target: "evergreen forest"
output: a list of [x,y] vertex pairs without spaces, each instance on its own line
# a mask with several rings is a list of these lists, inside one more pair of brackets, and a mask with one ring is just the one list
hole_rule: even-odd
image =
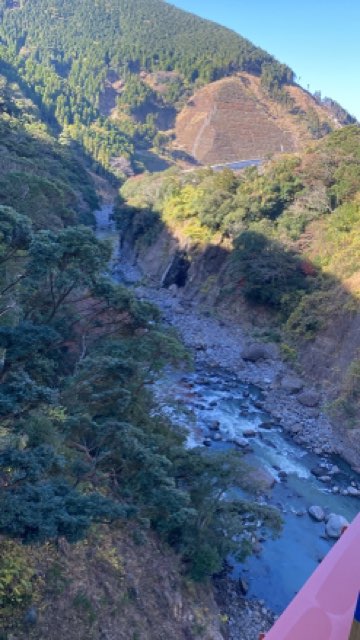
[[[275,93],[284,83],[293,81],[293,71],[234,32],[180,10],[160,0],[116,0],[97,2],[85,0],[75,4],[69,0],[33,0],[13,5],[6,0],[0,0],[0,57],[12,72],[13,78],[25,84],[44,121],[56,131],[62,131],[64,136],[80,143],[93,160],[97,170],[108,170],[112,173],[123,175],[127,167],[126,161],[133,165],[135,148],[151,147],[158,130],[156,115],[167,107],[178,108],[194,88],[241,70],[262,76],[266,87]],[[119,83],[125,88],[114,101],[119,100],[123,116],[114,121],[102,107],[102,98],[110,81]],[[158,72],[173,72],[165,77],[165,91],[153,91],[144,80],[144,75]],[[119,171],[111,160],[117,157],[124,158]],[[134,118],[126,117],[126,113],[139,116]]]

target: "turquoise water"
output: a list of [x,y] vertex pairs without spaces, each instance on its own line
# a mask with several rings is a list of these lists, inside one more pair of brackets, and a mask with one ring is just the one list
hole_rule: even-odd
[[[180,424],[189,426],[188,446],[202,445],[204,437],[209,435],[208,427],[211,420],[219,420],[223,441],[211,445],[216,449],[234,447],[226,440],[236,436],[241,437],[247,428],[257,430],[257,436],[248,440],[253,452],[245,456],[245,460],[255,467],[262,466],[277,479],[274,488],[265,495],[267,503],[278,508],[282,514],[284,525],[280,536],[274,540],[270,537],[261,544],[262,550],[260,554],[251,556],[243,563],[232,562],[233,566],[232,574],[235,579],[241,575],[249,584],[248,596],[263,599],[268,607],[276,613],[282,612],[318,565],[334,543],[322,537],[325,532],[325,525],[312,520],[306,510],[312,505],[320,505],[325,511],[343,514],[350,522],[357,514],[360,507],[360,499],[332,493],[330,488],[319,481],[309,470],[320,463],[341,465],[341,474],[335,476],[334,484],[344,489],[353,480],[360,483],[360,478],[345,464],[334,458],[315,456],[297,445],[285,435],[279,425],[270,430],[261,429],[259,425],[271,417],[253,404],[261,397],[261,391],[255,387],[243,384],[235,376],[224,371],[215,372],[202,370],[182,380],[180,374],[171,374],[171,385],[168,378],[159,383],[159,397],[168,407],[168,411]],[[179,417],[178,408],[184,406],[191,410],[192,421],[185,415]],[[281,482],[274,466],[287,472],[287,481]],[[170,397],[178,403],[176,409],[171,408]]]

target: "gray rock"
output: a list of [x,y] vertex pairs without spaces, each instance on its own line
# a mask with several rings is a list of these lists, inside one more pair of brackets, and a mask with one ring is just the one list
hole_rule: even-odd
[[212,434],[211,437],[213,441],[218,442],[216,441],[221,441],[222,439],[221,435],[218,433],[216,432]]
[[359,497],[360,495],[360,491],[356,488],[352,486],[348,486],[347,488],[347,492],[349,496],[355,497]]
[[314,476],[319,477],[324,475],[324,468],[319,465],[317,466],[312,468],[311,471],[311,472]]
[[298,402],[302,405],[308,407],[317,407],[320,401],[320,395],[313,391],[306,391],[297,396],[297,398]]
[[212,443],[210,439],[207,438],[203,440],[204,447],[205,446],[210,447]]
[[257,467],[259,468],[249,470],[248,475],[249,480],[254,482],[254,486],[259,485],[259,489],[260,488],[266,491],[273,488],[276,483],[276,479],[268,470],[263,467]]
[[259,343],[255,343],[248,346],[242,353],[242,357],[245,361],[256,362],[262,359],[271,359],[271,353],[269,349],[263,344]]
[[328,475],[318,476],[318,480],[324,483],[330,483],[331,481],[331,476]]
[[338,539],[340,536],[344,527],[347,527],[349,524],[347,520],[341,515],[331,513],[328,518],[325,529],[328,537]]
[[270,429],[274,428],[275,424],[275,422],[269,421],[265,421],[260,423],[259,427],[262,429],[270,430]]
[[178,286],[175,284],[171,284],[168,288],[169,292],[175,297],[177,295],[178,291]]
[[247,429],[243,431],[243,436],[246,438],[256,437],[257,433],[255,430],[251,429]]
[[212,421],[209,427],[210,430],[214,431],[218,431],[220,428],[220,422],[217,420],[213,421]]
[[247,448],[249,443],[248,443],[247,439],[238,437],[236,437],[231,440],[232,443],[241,448]]
[[315,520],[318,522],[324,521],[325,517],[325,513],[322,507],[313,505],[315,506],[311,506],[308,510],[309,515]]
[[287,478],[288,476],[287,472],[284,470],[280,470],[278,473],[279,477],[283,479]]
[[294,394],[298,393],[302,390],[304,386],[304,382],[299,378],[295,376],[289,375],[282,377],[281,384],[281,388],[285,391],[290,394]]
[[329,475],[333,476],[338,474],[342,472],[341,471],[337,465],[333,465],[329,471]]
[[297,423],[297,424],[288,425],[285,427],[288,432],[294,435],[300,434],[301,433],[303,429],[302,425]]
[[206,351],[207,349],[207,345],[203,343],[198,343],[194,344],[194,349],[197,351]]

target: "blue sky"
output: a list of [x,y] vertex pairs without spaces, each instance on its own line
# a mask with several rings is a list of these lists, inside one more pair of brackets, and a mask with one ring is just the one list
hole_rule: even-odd
[[320,90],[323,96],[328,96],[336,100],[360,120],[360,0],[192,0],[172,0],[171,3],[181,8],[192,12],[231,28],[261,47],[292,68],[297,76],[297,82],[312,92]]

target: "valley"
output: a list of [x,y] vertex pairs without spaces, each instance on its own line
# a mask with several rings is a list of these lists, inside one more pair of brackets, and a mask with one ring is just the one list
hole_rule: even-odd
[[[155,384],[155,393],[165,414],[170,416],[173,424],[187,430],[187,447],[206,447],[211,451],[235,450],[246,462],[260,481],[256,501],[279,509],[283,520],[283,530],[273,540],[263,531],[261,519],[244,534],[252,545],[254,554],[241,563],[230,558],[231,578],[224,588],[227,597],[219,596],[225,611],[230,612],[230,639],[235,640],[240,632],[250,634],[241,636],[246,640],[267,629],[273,620],[269,612],[281,613],[314,570],[334,542],[325,536],[325,522],[313,520],[308,511],[314,504],[322,507],[324,514],[339,513],[350,522],[359,511],[360,477],[338,454],[345,445],[321,410],[301,404],[301,392],[306,393],[305,383],[279,356],[276,350],[262,346],[262,356],[256,361],[247,360],[246,353],[251,347],[250,336],[236,322],[202,311],[195,299],[190,300],[173,289],[167,290],[147,279],[131,253],[123,254],[112,218],[112,205],[107,205],[97,212],[98,233],[111,239],[114,250],[111,268],[112,278],[134,289],[137,296],[155,303],[162,310],[164,322],[176,328],[194,360],[194,369],[182,366],[180,370],[168,369]],[[247,598],[255,599],[248,609],[236,590],[237,583],[246,585]],[[259,601],[261,613],[258,621],[251,619]],[[243,491],[233,487],[231,491],[242,495]]]
[[254,640],[266,633],[360,509],[360,125],[338,102],[301,88],[293,69],[234,31],[157,0],[0,0],[0,640]]

